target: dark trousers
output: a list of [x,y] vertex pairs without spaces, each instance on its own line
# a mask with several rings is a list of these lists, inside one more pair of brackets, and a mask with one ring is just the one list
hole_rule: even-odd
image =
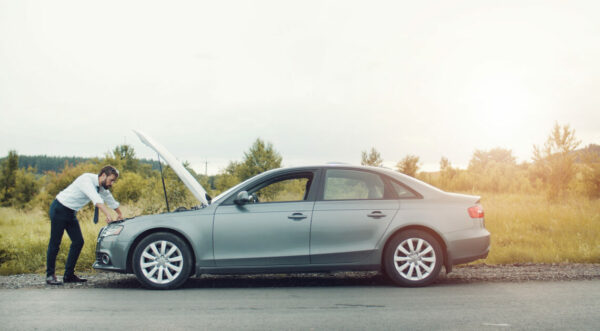
[[54,200],[51,205],[49,214],[51,222],[50,238],[47,253],[47,264],[46,275],[50,276],[55,274],[55,265],[56,259],[65,229],[72,243],[71,244],[67,260],[65,266],[65,276],[69,276],[74,274],[74,269],[84,243],[83,237],[75,211],[66,207],[56,200]]

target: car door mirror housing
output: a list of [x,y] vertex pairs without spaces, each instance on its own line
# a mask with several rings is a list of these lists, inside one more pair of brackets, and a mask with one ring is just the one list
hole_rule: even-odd
[[234,201],[235,204],[242,205],[248,203],[250,200],[249,196],[247,191],[240,191],[237,195],[236,199]]

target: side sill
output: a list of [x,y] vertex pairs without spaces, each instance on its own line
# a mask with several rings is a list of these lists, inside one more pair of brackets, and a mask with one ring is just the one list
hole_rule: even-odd
[[300,265],[302,266],[292,265],[264,266],[242,267],[202,267],[197,269],[197,274],[256,274],[279,273],[306,273],[323,272],[346,271],[378,271],[381,269],[379,264],[371,265],[352,265],[347,264],[343,265],[321,265],[317,266],[311,265]]

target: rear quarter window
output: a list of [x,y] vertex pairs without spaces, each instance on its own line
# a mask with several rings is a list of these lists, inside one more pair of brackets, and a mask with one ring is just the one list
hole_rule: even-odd
[[398,197],[398,198],[403,199],[409,199],[420,198],[416,194],[407,187],[391,179],[390,183]]

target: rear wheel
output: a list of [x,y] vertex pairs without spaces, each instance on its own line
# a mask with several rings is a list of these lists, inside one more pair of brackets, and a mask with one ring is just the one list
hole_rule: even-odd
[[138,243],[133,254],[133,269],[137,279],[145,287],[152,289],[173,289],[182,285],[188,278],[191,272],[191,254],[188,245],[179,237],[171,233],[160,232],[151,234]]
[[437,279],[443,263],[443,256],[441,246],[433,236],[426,232],[419,230],[409,230],[400,233],[392,238],[385,250],[384,255],[384,267],[389,278],[397,285],[411,287],[425,286],[430,284]]

